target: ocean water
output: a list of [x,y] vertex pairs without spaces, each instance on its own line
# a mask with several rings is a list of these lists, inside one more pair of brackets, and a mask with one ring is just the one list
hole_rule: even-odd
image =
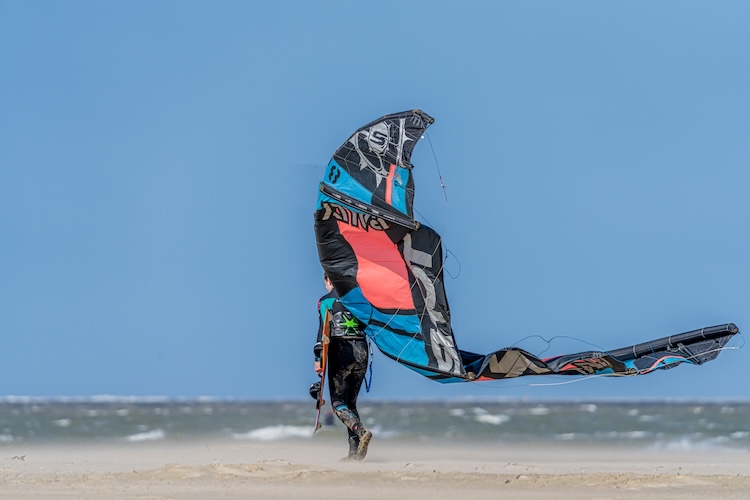
[[[438,402],[364,401],[360,403],[361,418],[379,440],[419,441],[466,443],[505,443],[620,446],[624,445],[646,449],[689,450],[711,449],[750,453],[750,401],[686,401],[664,402],[642,401],[584,401],[456,400]],[[59,398],[0,397],[0,448],[13,444],[84,441],[140,443],[144,442],[186,440],[198,438],[223,438],[241,441],[307,440],[342,440],[345,428],[330,413],[324,412],[324,427],[313,437],[314,402],[310,400],[280,402],[222,400],[206,398],[193,400],[126,397]]]

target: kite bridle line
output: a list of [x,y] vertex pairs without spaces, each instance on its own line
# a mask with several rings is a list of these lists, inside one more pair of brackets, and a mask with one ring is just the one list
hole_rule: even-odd
[[[557,375],[547,375],[550,377],[559,377],[568,379],[560,382],[536,383],[527,383],[503,384],[502,387],[488,384],[470,384],[473,386],[485,390],[502,390],[523,387],[550,387],[574,384],[588,381],[599,378],[616,378],[629,377],[648,374],[659,366],[648,369],[639,371],[634,375],[612,373],[608,374],[595,374],[575,376],[565,375],[561,374]],[[726,346],[706,352],[720,352],[726,350],[737,350],[744,347],[744,338],[742,346]],[[497,381],[503,380],[504,381],[517,380],[517,378],[510,378],[508,379],[497,379]],[[682,357],[685,361],[689,362],[690,357]]]
[[[530,335],[515,342],[511,347],[516,347],[521,343],[529,339],[536,338],[547,344],[547,348],[534,356],[539,357],[550,349],[554,340],[559,339],[567,339],[576,341],[589,346],[594,349],[605,354],[622,363],[632,360],[612,355],[610,350],[605,349],[600,346],[573,336],[561,335],[554,336],[548,339],[540,335]],[[723,346],[718,348],[705,351],[697,355],[687,355],[689,356],[676,355],[673,357],[678,357],[687,362],[692,362],[691,360],[699,356],[716,352],[721,352],[725,350],[738,350],[744,347],[745,341],[741,332],[737,332],[734,336],[734,341],[737,337],[742,338],[742,344],[738,346]],[[647,369],[640,370],[635,374],[643,374],[648,373],[658,368],[658,366],[667,356],[656,359],[656,352],[652,349],[652,359],[658,362]],[[603,374],[603,376],[630,376],[632,375],[614,374]],[[641,356],[643,360],[647,356]]]
[[443,181],[442,176],[440,169],[438,160],[432,143],[429,135],[425,129],[425,131],[422,137],[426,137],[431,149],[435,163],[441,188],[443,191],[446,204],[447,202],[447,194],[446,187]]
[[[677,362],[686,362],[694,364],[691,360],[698,356],[674,356],[677,360],[670,362],[664,362],[664,360],[670,357],[666,356],[659,359],[650,367],[646,369],[642,369],[638,371],[633,375],[613,373],[605,374],[597,374],[585,375],[561,382],[551,383],[529,383],[528,386],[533,387],[553,386],[564,385],[581,382],[589,379],[607,377],[611,377],[615,378],[622,377],[629,377],[647,374],[664,366]],[[744,347],[744,337],[742,346],[725,346],[703,352],[702,355],[729,350],[738,350]],[[566,377],[569,375],[558,375],[562,377]],[[738,333],[737,335],[742,335]]]
[[[566,385],[579,383],[599,378],[616,378],[629,377],[647,374],[659,368],[662,363],[665,358],[655,359],[656,362],[650,367],[646,369],[642,369],[631,375],[627,374],[612,373],[596,374],[574,376],[562,374],[552,375],[548,375],[548,377],[559,377],[567,379],[559,382],[537,383],[526,383],[504,384],[500,387],[495,385],[487,384],[472,384],[472,386],[486,390],[502,390],[521,387],[549,387]],[[718,352],[742,349],[745,345],[745,339],[739,331],[732,339],[742,338],[742,344],[725,346],[703,352],[702,355]],[[574,337],[566,336],[555,336],[548,340],[538,335],[525,337],[514,344],[515,345],[528,339],[536,337],[541,339],[551,345],[552,341],[559,338],[566,338],[579,341],[585,344],[598,348],[598,346]],[[698,356],[674,356],[682,359],[676,361],[695,364],[691,360]],[[517,378],[496,379],[504,381],[517,380]],[[608,351],[600,349],[603,352],[608,353]],[[665,365],[671,364],[669,363],[663,363]],[[613,356],[616,359],[621,360]]]

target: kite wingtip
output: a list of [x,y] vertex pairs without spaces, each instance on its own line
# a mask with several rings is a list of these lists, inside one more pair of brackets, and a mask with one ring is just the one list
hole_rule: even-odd
[[414,113],[418,115],[429,124],[433,124],[435,120],[432,116],[428,115],[427,113],[420,109],[414,109],[413,112]]

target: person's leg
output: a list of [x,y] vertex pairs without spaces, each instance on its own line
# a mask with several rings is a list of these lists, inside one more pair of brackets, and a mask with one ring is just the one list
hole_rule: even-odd
[[[352,356],[354,360],[347,382],[347,399],[348,407],[353,414],[359,419],[357,407],[357,401],[360,390],[366,374],[368,359],[368,346],[365,340],[351,341]],[[356,453],[352,458],[359,460],[364,459],[367,453],[367,449],[372,436],[371,432],[367,430],[360,420],[357,429],[352,428],[357,436],[357,446]],[[352,442],[350,439],[350,447]]]
[[[330,397],[333,410],[336,415],[347,428],[349,443],[349,453],[347,458],[354,458],[360,447],[360,438],[363,428],[356,410],[356,396],[353,400],[354,409],[350,408],[351,395],[354,388],[352,384],[356,384],[356,377],[352,377],[352,371],[358,367],[350,341],[336,339],[331,342],[329,349],[329,370],[328,374]],[[359,386],[356,387],[358,393]]]

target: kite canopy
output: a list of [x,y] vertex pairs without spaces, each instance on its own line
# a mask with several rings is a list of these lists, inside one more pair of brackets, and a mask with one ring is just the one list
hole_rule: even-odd
[[320,261],[345,306],[366,326],[365,332],[385,355],[423,375],[442,382],[455,382],[511,378],[526,375],[564,374],[584,375],[593,374],[636,375],[684,363],[701,364],[714,358],[738,330],[732,323],[697,330],[607,352],[582,352],[543,360],[521,349],[507,348],[485,355],[458,350],[451,326],[450,310],[443,283],[443,254],[440,235],[413,219],[414,180],[410,160],[415,146],[434,119],[419,109],[387,115],[360,128],[335,152],[327,167],[320,189],[315,216],[315,230]]

